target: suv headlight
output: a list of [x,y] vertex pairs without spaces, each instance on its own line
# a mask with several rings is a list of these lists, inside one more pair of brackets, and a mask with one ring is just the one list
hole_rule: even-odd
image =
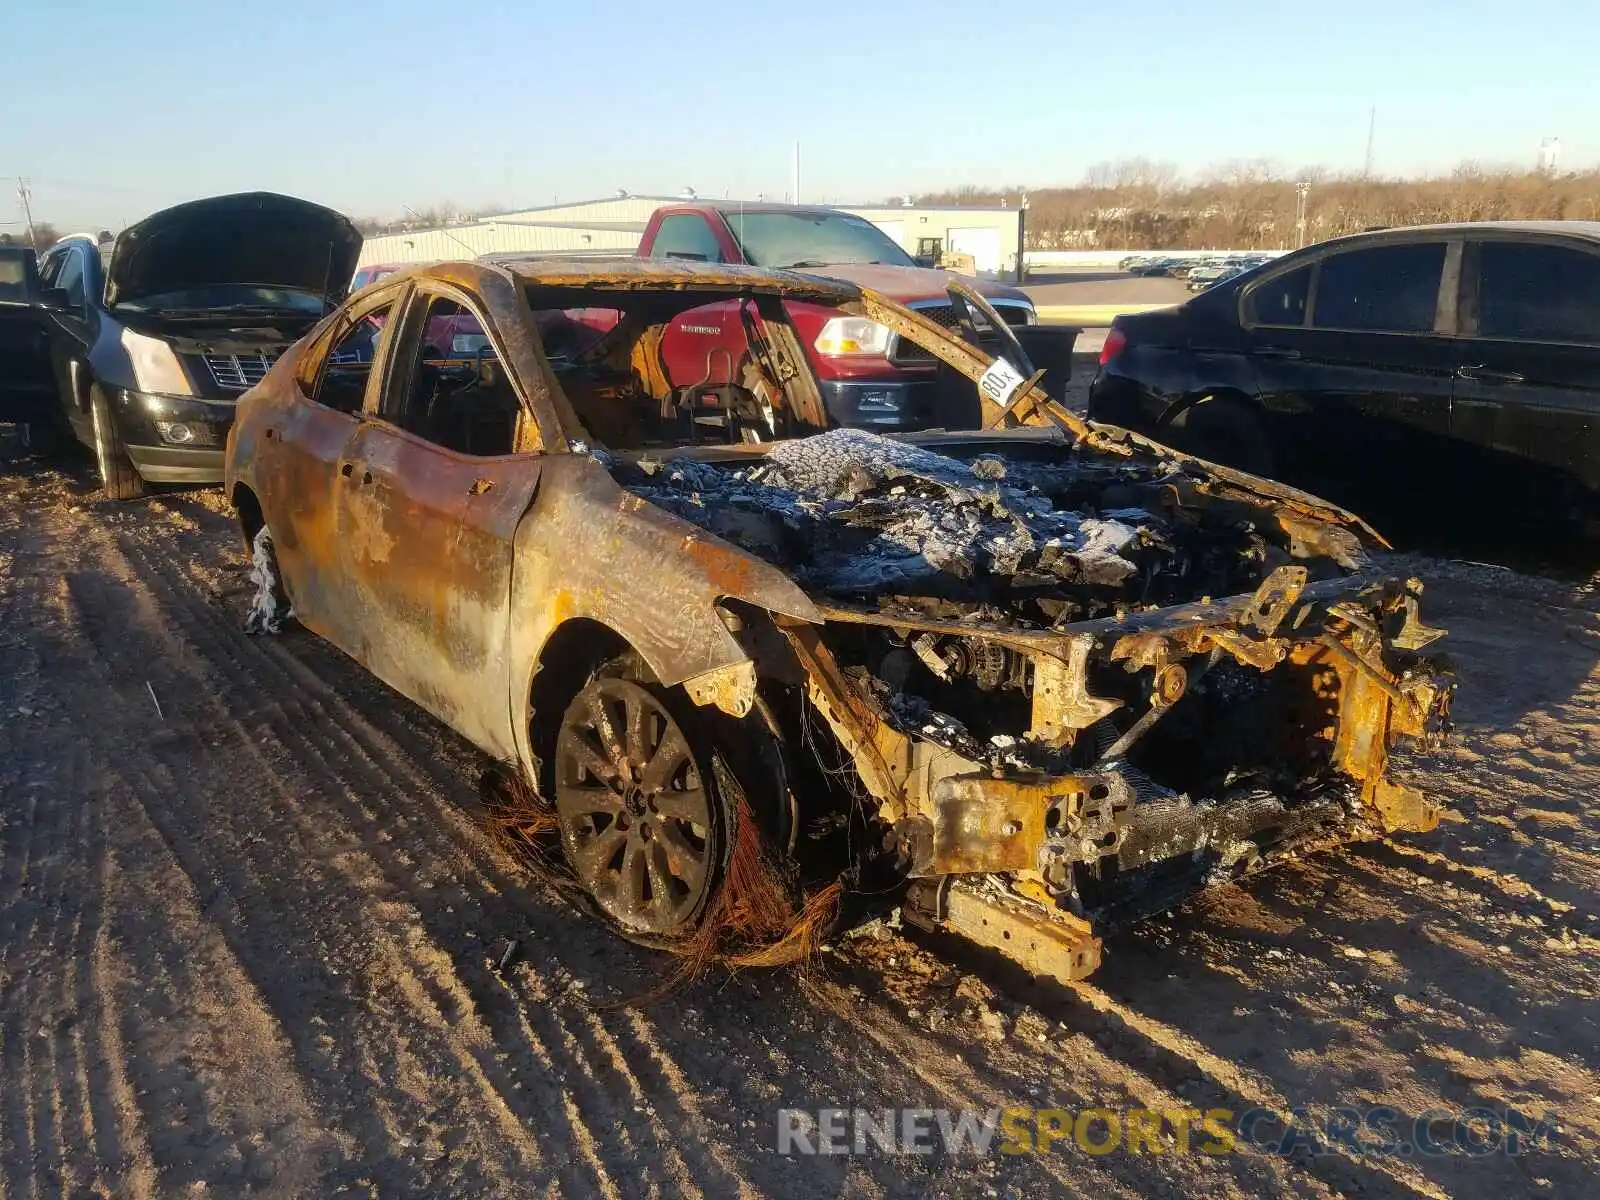
[[866,356],[884,357],[887,353],[891,332],[887,327],[869,319],[858,317],[836,317],[828,320],[823,326],[814,343],[816,351],[820,354],[831,357]]

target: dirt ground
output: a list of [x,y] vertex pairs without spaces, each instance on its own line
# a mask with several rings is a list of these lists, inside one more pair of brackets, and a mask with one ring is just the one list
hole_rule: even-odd
[[[1600,1008],[1594,899],[1600,878],[1600,597],[1587,587],[1463,564],[1417,562],[1460,669],[1459,734],[1426,781],[1452,811],[1437,833],[1315,858],[1252,879],[1108,941],[1103,969],[1072,989],[1038,985],[900,936],[842,938],[804,982],[792,973],[716,975],[644,1008],[614,1006],[653,987],[665,964],[575,915],[492,842],[479,825],[480,755],[312,635],[242,636],[245,564],[218,491],[172,492],[125,506],[99,502],[85,472],[36,469],[0,445],[0,1189],[0,1196],[1094,1196],[1593,1196],[1600,1123]],[[775,1151],[780,1107],[1294,1108],[1382,1104],[1410,1113],[1488,1105],[1556,1115],[1555,1139],[1525,1158],[1086,1154],[1067,1143],[1049,1155],[785,1157]]]

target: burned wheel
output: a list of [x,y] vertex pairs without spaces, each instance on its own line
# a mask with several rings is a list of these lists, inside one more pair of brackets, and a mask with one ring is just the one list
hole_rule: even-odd
[[693,931],[718,881],[728,825],[703,764],[659,688],[628,679],[601,676],[590,680],[566,708],[557,737],[554,762],[555,800],[564,849],[579,882],[598,905],[624,932],[643,940],[670,939]]

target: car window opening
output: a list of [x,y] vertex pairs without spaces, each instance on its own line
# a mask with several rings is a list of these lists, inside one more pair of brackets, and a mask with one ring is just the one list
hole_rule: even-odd
[[[527,296],[552,374],[591,439],[613,450],[644,450],[698,445],[758,442],[820,430],[826,421],[808,423],[796,415],[807,410],[803,392],[807,382],[815,389],[787,323],[761,315],[756,298],[736,295],[629,293],[578,288],[529,288]],[[706,334],[737,322],[744,324],[743,350],[736,356],[728,342]],[[676,320],[692,309],[707,308],[705,318]],[[792,346],[787,357],[778,343]]]
[[521,406],[515,388],[479,319],[460,303],[441,295],[429,298],[408,370],[393,390],[397,411],[385,414],[400,428],[456,453],[482,458],[514,454]]
[[316,403],[346,414],[358,414],[362,407],[379,337],[392,307],[392,303],[376,309],[355,320],[334,342],[315,382],[311,397]]

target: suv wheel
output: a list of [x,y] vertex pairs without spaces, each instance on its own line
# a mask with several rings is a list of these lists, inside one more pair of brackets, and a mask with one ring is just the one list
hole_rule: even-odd
[[145,483],[129,459],[105,392],[98,384],[91,384],[90,394],[96,459],[104,493],[109,500],[127,500],[144,495]]

